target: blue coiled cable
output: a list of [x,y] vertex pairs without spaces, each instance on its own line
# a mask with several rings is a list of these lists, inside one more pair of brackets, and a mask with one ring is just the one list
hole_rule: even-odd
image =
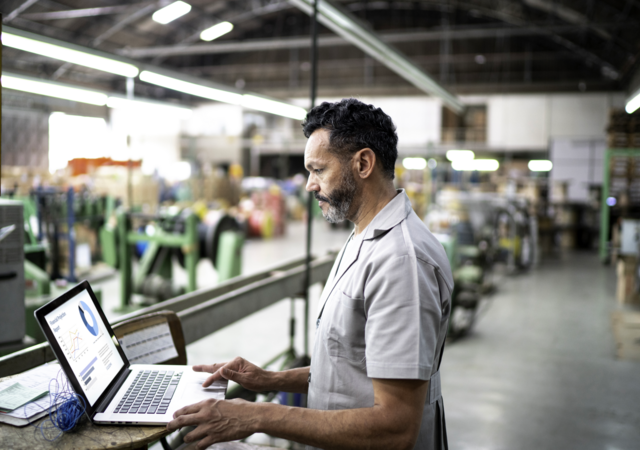
[[[86,404],[85,400],[82,396],[75,393],[70,387],[67,380],[61,375],[62,371],[60,371],[57,378],[50,381],[49,388],[50,405],[48,409],[48,417],[39,424],[30,422],[30,424],[38,429],[46,441],[53,441],[59,438],[63,433],[72,431],[78,423],[86,410]],[[51,438],[52,433],[51,430],[58,430],[57,434]]]

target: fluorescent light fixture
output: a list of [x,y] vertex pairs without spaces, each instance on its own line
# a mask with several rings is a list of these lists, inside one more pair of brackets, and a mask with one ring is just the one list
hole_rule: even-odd
[[106,105],[111,108],[118,109],[126,109],[138,111],[142,113],[149,112],[161,112],[169,114],[175,114],[185,119],[191,116],[193,110],[183,107],[170,105],[165,103],[154,102],[139,100],[131,100],[119,97],[109,96]]
[[200,38],[205,41],[211,41],[223,35],[228,33],[232,30],[234,26],[229,22],[225,21],[217,24],[209,28],[202,31],[200,35]]
[[628,114],[632,114],[634,112],[639,108],[640,108],[640,92],[639,90],[626,104],[625,109]]
[[530,170],[534,172],[546,172],[550,171],[553,167],[552,161],[548,160],[530,160],[528,164],[529,171]]
[[273,100],[267,99],[253,95],[247,94],[242,95],[242,106],[248,108],[257,110],[298,120],[303,120],[306,116],[307,112],[304,108]]
[[127,77],[133,77],[137,76],[139,72],[138,68],[134,65],[115,60],[60,46],[33,39],[27,38],[9,33],[3,31],[2,36],[2,44],[6,46],[52,58],[95,69]]
[[499,167],[499,162],[494,159],[475,159],[471,160],[456,160],[452,161],[452,166],[454,170],[463,171],[496,171]]
[[182,1],[177,1],[168,5],[158,10],[152,15],[152,19],[157,22],[161,24],[165,24],[169,23],[178,18],[188,13],[191,9],[191,5]]
[[446,158],[450,161],[463,161],[474,160],[475,156],[474,152],[470,150],[448,150],[446,153]]
[[301,120],[306,117],[306,109],[285,103],[249,94],[241,94],[213,88],[189,82],[147,71],[143,71],[140,75],[140,80],[156,85],[212,100],[233,104],[240,105],[244,107],[261,111],[294,119]]
[[68,100],[102,106],[107,103],[107,95],[99,92],[65,86],[56,83],[45,81],[39,81],[3,74],[1,81],[2,87],[21,91],[36,94]]
[[235,93],[180,80],[175,78],[169,77],[148,71],[143,71],[139,74],[141,80],[152,84],[208,99],[233,104],[241,104],[243,100],[242,95]]
[[409,158],[404,158],[402,163],[404,168],[408,170],[423,170],[427,167],[427,163],[426,159],[419,157],[407,157]]

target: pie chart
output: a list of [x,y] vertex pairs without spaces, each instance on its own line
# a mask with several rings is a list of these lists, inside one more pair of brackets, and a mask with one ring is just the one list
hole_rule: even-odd
[[99,331],[97,322],[95,317],[91,310],[83,301],[80,301],[80,304],[78,308],[83,322],[87,329],[92,335],[97,336]]

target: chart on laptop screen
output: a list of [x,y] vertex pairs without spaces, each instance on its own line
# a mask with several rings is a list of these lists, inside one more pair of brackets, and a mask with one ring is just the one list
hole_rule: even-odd
[[45,319],[49,325],[69,364],[80,384],[89,402],[92,406],[123,366],[124,362],[117,350],[98,314],[88,293],[83,291],[47,315]]

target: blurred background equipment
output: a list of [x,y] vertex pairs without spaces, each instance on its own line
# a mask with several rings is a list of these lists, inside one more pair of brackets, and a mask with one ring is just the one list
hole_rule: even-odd
[[12,346],[19,350],[25,337],[24,282],[23,219],[23,207],[20,202],[0,199],[0,290],[2,294],[2,301],[0,301],[0,315],[3,319],[0,329],[0,348],[4,350]]
[[[399,137],[394,186],[405,191],[414,211],[444,246],[455,279],[442,381],[447,402],[450,447],[533,447],[568,448],[581,436],[596,448],[635,448],[640,439],[636,418],[640,353],[640,60],[640,9],[634,1],[523,0],[450,2],[331,0],[187,0],[176,2],[6,0],[0,3],[2,18],[2,132],[0,161],[0,321],[0,375],[21,371],[51,359],[32,311],[83,279],[89,279],[111,323],[149,312],[172,310],[183,324],[188,364],[229,360],[239,354],[274,370],[306,364],[322,285],[354,224],[327,224],[307,185],[302,121],[311,106],[352,96],[381,109],[394,120]],[[304,397],[277,393],[255,394],[237,389],[232,396],[304,406]],[[289,448],[296,445],[265,436],[253,436],[249,442]],[[613,405],[617,415],[592,405]],[[588,396],[582,395],[591,385],[600,387]]]

